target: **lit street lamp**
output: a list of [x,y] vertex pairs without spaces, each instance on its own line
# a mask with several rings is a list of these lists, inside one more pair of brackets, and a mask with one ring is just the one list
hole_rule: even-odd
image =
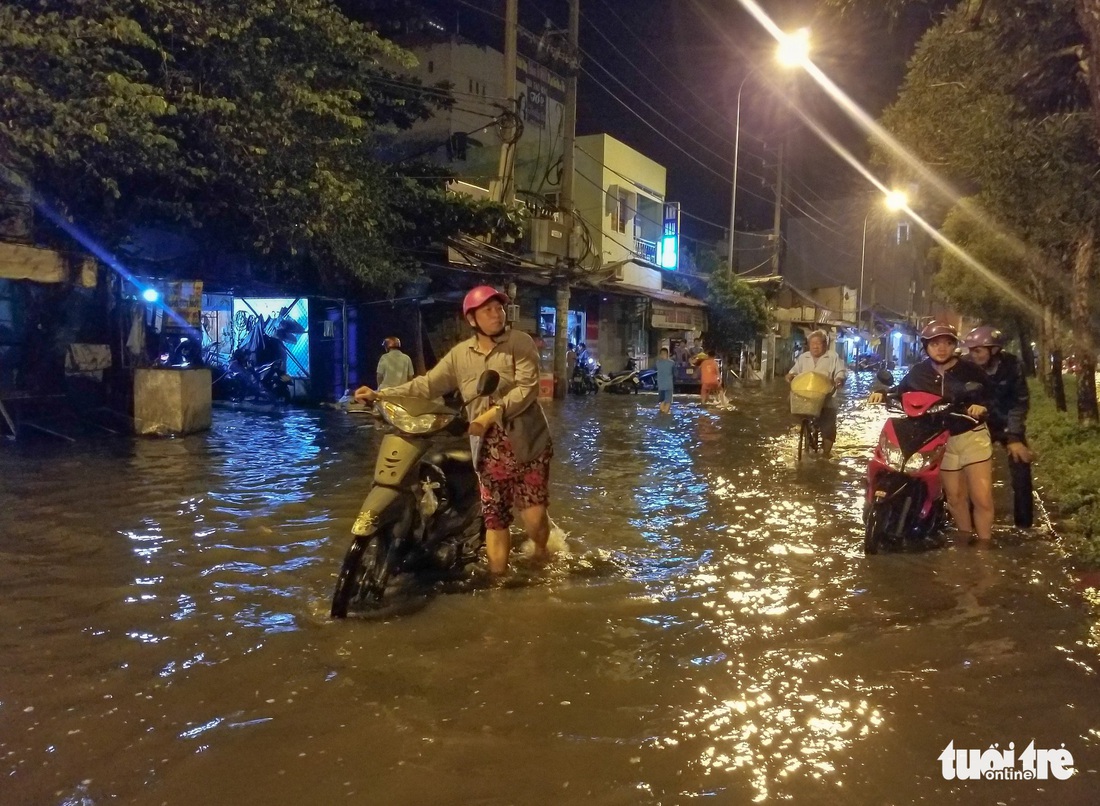
[[[868,220],[875,208],[870,208],[865,216],[863,224],[863,229],[859,288],[857,296],[857,325],[862,331],[862,319],[864,283]],[[884,203],[888,210],[897,211],[905,209],[908,204],[908,197],[903,191],[893,190],[885,194]]]
[[[735,273],[735,238],[740,123],[742,91],[748,79],[754,75],[759,68],[754,65],[742,80],[738,89],[736,102],[735,131],[731,202],[728,266],[729,275],[733,277]],[[784,67],[795,67],[805,63],[809,54],[809,29],[803,28],[789,35],[784,36],[777,47],[776,58]]]

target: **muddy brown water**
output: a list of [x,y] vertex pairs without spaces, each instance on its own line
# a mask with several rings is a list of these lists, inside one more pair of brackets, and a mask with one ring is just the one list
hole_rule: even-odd
[[[703,411],[689,398],[678,398],[673,419],[656,415],[654,396],[578,398],[548,406],[556,436],[552,514],[569,547],[545,570],[522,562],[502,586],[400,586],[383,612],[332,624],[326,610],[348,530],[366,489],[379,432],[352,414],[301,411],[275,416],[218,411],[211,433],[175,440],[96,440],[72,446],[39,440],[0,444],[0,804],[356,803],[389,804],[680,804],[708,798],[715,803],[1095,803],[1100,734],[1095,614],[1072,585],[1049,539],[1000,527],[992,550],[956,546],[923,555],[863,557],[859,521],[862,472],[883,414],[849,404],[834,461],[793,462],[794,439],[780,386],[740,393],[737,413]],[[938,758],[950,741],[956,749],[1023,748],[1068,749],[1076,772],[1069,780],[945,781]]]

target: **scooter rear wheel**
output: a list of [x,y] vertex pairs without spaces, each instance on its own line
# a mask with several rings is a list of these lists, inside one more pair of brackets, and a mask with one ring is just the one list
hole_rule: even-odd
[[371,537],[356,537],[347,551],[334,591],[331,612],[331,618],[346,618],[350,605],[357,603],[377,604],[382,598],[389,575],[392,560],[389,543],[376,535]]

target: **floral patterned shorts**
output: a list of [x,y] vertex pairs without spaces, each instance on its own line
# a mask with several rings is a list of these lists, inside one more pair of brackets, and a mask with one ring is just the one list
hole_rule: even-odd
[[486,434],[480,449],[478,472],[485,525],[487,529],[507,529],[513,521],[513,508],[521,511],[531,507],[549,504],[549,481],[550,461],[553,452],[551,444],[536,458],[524,464],[517,464],[510,440],[502,428],[492,427]]

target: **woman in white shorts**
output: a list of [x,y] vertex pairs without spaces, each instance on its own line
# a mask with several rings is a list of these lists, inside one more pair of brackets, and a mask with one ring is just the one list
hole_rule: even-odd
[[[930,392],[958,405],[972,420],[960,417],[948,418],[950,435],[940,469],[947,506],[958,529],[974,535],[978,540],[987,541],[991,538],[993,518],[992,443],[989,430],[984,421],[992,398],[992,388],[986,373],[969,362],[960,361],[956,353],[959,342],[956,327],[946,323],[932,322],[921,331],[921,340],[928,358],[914,366],[897,387],[897,392],[916,391]],[[871,398],[872,403],[882,399],[876,392]]]

